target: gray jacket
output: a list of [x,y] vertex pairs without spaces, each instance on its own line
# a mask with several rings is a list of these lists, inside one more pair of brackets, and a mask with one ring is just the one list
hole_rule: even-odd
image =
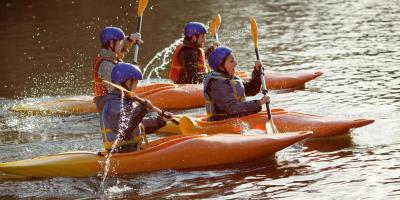
[[[111,129],[117,133],[120,128],[123,128],[125,134],[132,132],[141,122],[144,125],[146,134],[153,133],[160,128],[166,125],[166,123],[163,118],[157,115],[145,115],[148,113],[144,106],[138,105],[128,98],[124,98],[121,104],[121,94],[119,91],[114,91],[104,96],[100,97],[96,99],[96,106],[102,110],[108,101],[109,103],[109,108],[108,115],[106,118]],[[125,115],[121,115],[121,112],[125,113]],[[122,104],[123,109],[120,108]]]
[[[229,80],[211,79],[208,84],[205,88],[205,91],[211,99],[215,106],[216,114],[225,114],[225,117],[218,117],[210,118],[211,121],[219,120],[224,118],[231,117],[242,116],[255,113],[261,111],[262,107],[257,100],[245,101],[239,101],[235,98],[232,86],[229,82]],[[252,79],[247,82],[243,82],[244,89],[246,96],[254,96],[260,91],[261,83],[260,75],[260,71],[253,70],[252,75]]]
[[[107,81],[111,82],[111,73],[114,67],[115,67],[115,63],[112,62],[108,60],[103,60],[100,64],[98,72],[100,78]],[[116,54],[112,51],[107,49],[102,48],[99,53],[100,56],[104,58],[107,58],[111,60],[116,60],[114,61],[118,62]],[[113,88],[111,86],[107,85],[106,84],[107,91],[112,91]]]

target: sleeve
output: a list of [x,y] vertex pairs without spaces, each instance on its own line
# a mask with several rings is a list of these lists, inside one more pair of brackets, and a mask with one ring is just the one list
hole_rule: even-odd
[[128,127],[124,132],[125,136],[128,133],[130,133],[143,121],[144,117],[147,113],[147,112],[146,108],[142,105],[139,105],[133,110],[128,123]]
[[[111,73],[115,65],[114,64],[106,60],[103,60],[100,65],[99,68],[98,73],[99,77],[103,80],[106,80],[111,82]],[[107,91],[112,91],[113,87],[108,85],[106,85]]]
[[246,113],[255,113],[261,111],[261,105],[259,105],[258,101],[255,100],[242,102],[237,101],[235,97],[234,98],[233,90],[228,82],[224,81],[217,80],[213,82],[213,83],[210,87],[210,96],[219,109],[229,114],[230,115],[240,115]]
[[114,66],[115,65],[106,60],[103,60],[100,64],[98,72],[100,78],[104,80],[110,81],[111,77],[111,73]]
[[163,118],[154,112],[150,113],[152,114],[146,115],[146,116],[143,120],[143,126],[144,124],[146,134],[150,134],[155,132],[162,127],[166,125],[166,123]]
[[252,77],[249,81],[244,83],[245,91],[246,96],[253,96],[259,93],[260,92],[261,84],[261,80],[260,76],[261,74],[261,70],[258,70],[258,71],[254,68],[252,73]]

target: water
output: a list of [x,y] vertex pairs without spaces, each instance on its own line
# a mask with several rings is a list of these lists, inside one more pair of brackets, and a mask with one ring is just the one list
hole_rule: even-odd
[[[305,89],[291,92],[271,92],[272,107],[282,107],[288,110],[332,116],[372,118],[376,120],[374,124],[353,131],[350,137],[344,137],[307,141],[303,144],[290,147],[278,153],[275,157],[248,163],[180,171],[170,170],[117,177],[108,179],[107,197],[118,198],[212,198],[231,199],[238,198],[337,199],[398,199],[400,195],[400,111],[400,81],[399,56],[400,24],[400,4],[397,0],[381,1],[364,0],[352,1],[340,0],[318,1],[199,1],[151,1],[144,14],[142,32],[145,43],[140,49],[139,64],[144,67],[158,53],[178,40],[185,22],[196,20],[207,23],[219,12],[223,21],[218,35],[222,43],[233,48],[241,69],[249,71],[252,67],[255,57],[249,29],[249,19],[251,15],[256,18],[259,28],[259,47],[262,59],[268,70],[284,72],[307,70],[322,70],[324,75],[309,83]],[[136,8],[133,2],[123,1],[7,1],[0,3],[0,41],[2,45],[0,56],[1,62],[0,85],[0,161],[4,162],[64,151],[83,150],[97,151],[102,148],[97,114],[63,117],[21,115],[7,111],[11,106],[31,98],[39,101],[44,96],[90,94],[90,67],[98,50],[98,31],[106,25],[121,26],[130,33],[136,28]],[[4,198],[40,197],[45,198],[98,198],[105,192],[100,190],[101,177],[85,178],[64,178],[25,180],[0,180],[0,196]],[[157,73],[153,72],[151,78],[163,77],[165,72],[160,66],[164,60],[159,60],[148,66],[147,73],[157,68]],[[203,113],[204,109],[193,109],[183,113]],[[126,59],[131,61],[133,56],[129,55]]]

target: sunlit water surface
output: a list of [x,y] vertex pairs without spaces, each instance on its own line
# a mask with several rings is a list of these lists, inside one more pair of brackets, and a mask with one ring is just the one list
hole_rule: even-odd
[[[398,199],[400,195],[400,52],[400,3],[394,0],[384,1],[363,0],[355,1],[338,0],[322,1],[197,1],[150,1],[144,15],[142,35],[145,43],[140,50],[140,66],[147,66],[145,74],[153,83],[165,76],[169,56],[185,23],[193,20],[208,23],[217,13],[221,14],[222,24],[219,34],[222,43],[234,49],[241,70],[250,71],[255,59],[249,28],[249,16],[255,17],[258,23],[261,58],[270,70],[284,72],[311,70],[322,70],[324,75],[309,83],[304,90],[271,92],[272,107],[281,107],[291,111],[308,112],[327,116],[372,118],[376,120],[374,124],[352,131],[351,136],[308,141],[290,147],[269,158],[253,162],[224,166],[179,171],[171,170],[107,178],[104,190],[100,189],[101,177],[81,178],[63,178],[24,180],[0,179],[0,198],[111,198],[220,198],[225,199],[248,198],[329,199]],[[0,161],[5,162],[65,151],[87,150],[98,151],[102,146],[96,114],[77,116],[31,116],[14,113],[8,110],[14,104],[50,99],[60,95],[90,94],[90,67],[98,48],[98,31],[106,25],[122,26],[129,32],[135,31],[135,5],[126,1],[32,1],[6,1],[1,3],[0,38],[2,67],[0,93]],[[203,113],[205,109],[194,109],[176,113]],[[125,59],[132,60],[132,54]],[[152,136],[153,139],[163,136]]]

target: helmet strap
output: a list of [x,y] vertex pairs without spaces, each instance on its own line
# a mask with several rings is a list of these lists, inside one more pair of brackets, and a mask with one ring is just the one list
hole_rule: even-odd
[[115,48],[116,42],[115,40],[111,40],[110,43],[109,48],[114,52],[115,52]]

